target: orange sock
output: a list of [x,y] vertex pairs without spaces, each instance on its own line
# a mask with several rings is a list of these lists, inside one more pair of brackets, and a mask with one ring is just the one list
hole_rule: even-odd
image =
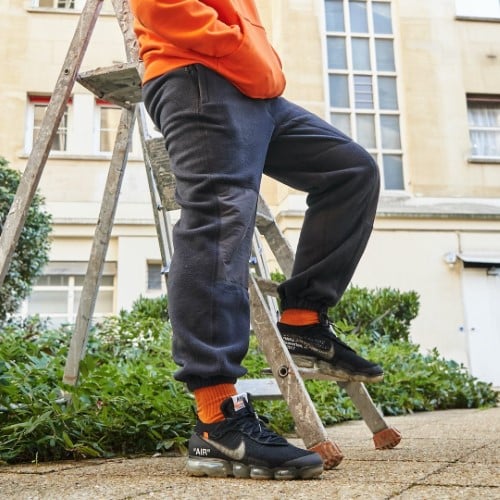
[[204,387],[194,390],[194,394],[197,406],[198,418],[204,423],[213,423],[221,421],[225,418],[220,408],[221,403],[226,399],[237,394],[236,387],[232,384],[219,384],[217,385]]
[[311,310],[305,309],[285,309],[281,315],[280,322],[288,325],[297,326],[302,326],[314,324],[319,323],[319,315],[318,311]]

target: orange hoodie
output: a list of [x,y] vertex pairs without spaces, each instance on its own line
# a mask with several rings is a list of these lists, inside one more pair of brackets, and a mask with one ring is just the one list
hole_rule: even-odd
[[140,46],[140,54],[145,66],[144,82],[177,68],[194,63],[200,63],[219,73],[230,81],[244,94],[253,98],[271,98],[280,95],[284,91],[285,81],[279,58],[268,40],[253,0],[130,0],[135,20],[134,27]]

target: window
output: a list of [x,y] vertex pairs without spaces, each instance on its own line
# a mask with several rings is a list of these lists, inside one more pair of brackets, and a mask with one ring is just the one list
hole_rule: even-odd
[[162,268],[161,264],[157,263],[152,263],[148,262],[147,267],[147,291],[162,291]]
[[[45,270],[45,274],[39,277],[33,288],[31,295],[27,298],[23,307],[22,315],[39,315],[50,320],[51,325],[67,323],[74,323],[78,309],[86,270],[86,263],[50,263]],[[101,317],[112,314],[114,310],[114,266],[107,262],[104,269],[95,306],[94,317]]]
[[500,0],[456,0],[456,13],[458,17],[468,18],[491,19],[496,19],[500,20]]
[[469,131],[471,146],[471,159],[500,161],[500,96],[475,96],[471,95],[467,97]]
[[105,101],[98,100],[96,103],[96,116],[97,124],[96,129],[98,132],[96,135],[97,144],[96,151],[100,153],[112,153],[114,146],[117,131],[119,124],[122,109]]
[[[33,96],[28,96],[28,124],[25,145],[26,153],[30,152],[41,127],[42,121],[48,106],[50,98],[49,96]],[[51,152],[63,152],[67,151],[68,145],[68,131],[69,111],[71,104],[71,100],[67,105],[62,117],[51,147]]]
[[[121,107],[100,99],[95,99],[94,128],[94,154],[101,154],[110,155],[113,151],[122,111]],[[131,156],[137,158],[137,151],[141,151],[140,142],[140,137],[138,127],[134,127],[130,143],[128,152]]]
[[[31,8],[36,9],[50,10],[57,11],[68,11],[81,12],[85,4],[85,0],[30,0],[30,4]],[[114,11],[111,0],[103,0],[103,5],[100,13],[113,13]]]
[[76,9],[81,10],[83,6],[84,2],[83,0],[33,0],[33,7],[43,8],[66,9]]
[[386,0],[325,0],[326,41],[330,115],[331,123],[361,144],[370,152],[380,166],[383,180],[383,187],[387,190],[404,190],[402,151],[400,132],[400,118],[397,88],[397,78],[394,51],[394,38],[392,24],[391,3]]
[[[93,95],[84,93],[75,93],[68,102],[51,147],[51,157],[86,156],[91,156],[101,159],[108,159],[112,154],[115,145],[116,135],[122,111],[121,108],[106,101],[98,100]],[[50,96],[33,95],[28,95],[27,104],[27,114],[25,138],[25,154],[29,154],[33,147],[34,142],[42,126],[42,121],[49,104]],[[134,127],[132,138],[129,147],[129,159],[136,160],[141,159],[140,137],[138,127]]]

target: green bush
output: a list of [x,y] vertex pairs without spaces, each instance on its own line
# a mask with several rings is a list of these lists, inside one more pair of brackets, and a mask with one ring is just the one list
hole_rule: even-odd
[[[129,313],[123,312],[117,317],[107,318],[92,330],[89,340],[87,354],[81,365],[79,386],[62,386],[61,382],[71,331],[67,326],[52,331],[36,318],[17,324],[11,322],[3,328],[0,346],[0,461],[12,462],[148,453],[182,450],[191,431],[194,420],[193,400],[181,384],[173,381],[173,371],[177,368],[173,362],[170,353],[171,344],[170,331],[166,323],[157,317],[143,317],[144,309],[158,310],[163,301],[146,302],[142,298]],[[71,404],[67,404],[62,397],[64,391],[71,396]]]
[[[73,458],[183,451],[194,424],[194,400],[181,384],[173,381],[173,373],[177,368],[171,357],[171,330],[165,319],[166,301],[165,297],[155,300],[139,299],[130,312],[123,311],[116,317],[107,318],[92,329],[78,387],[62,386],[61,382],[71,332],[68,327],[50,329],[35,317],[25,322],[4,324],[1,331],[0,354],[0,462],[23,462]],[[388,416],[436,409],[482,407],[495,405],[497,396],[490,385],[479,381],[469,375],[464,367],[440,357],[436,351],[423,355],[417,346],[404,340],[404,325],[397,325],[403,339],[395,339],[381,333],[380,324],[384,321],[398,322],[387,313],[378,323],[364,318],[367,327],[357,328],[344,325],[346,331],[357,331],[357,335],[340,333],[359,353],[382,364],[386,372],[385,382],[367,386],[375,402]],[[336,383],[308,380],[306,384],[324,425],[360,418],[351,401]],[[293,432],[293,421],[284,401],[255,401],[259,413],[270,418],[273,428],[280,432]],[[264,377],[267,364],[257,345],[256,339],[252,337],[249,353],[245,361],[249,377]],[[397,301],[397,292],[392,290],[386,307]],[[71,404],[66,404],[61,396],[63,390],[71,395]],[[371,330],[377,324],[378,343],[373,342],[374,336]],[[403,324],[410,313],[404,312],[398,316]],[[355,326],[362,323],[354,314],[350,319]],[[374,308],[378,317],[384,310]],[[362,295],[368,297],[371,293],[362,290]]]
[[[28,296],[36,279],[41,273],[44,266],[48,260],[48,254],[50,245],[49,240],[51,218],[49,214],[42,209],[44,199],[36,193],[31,205],[7,274],[0,290],[0,321],[5,320],[8,314],[16,312],[24,298]],[[20,180],[20,174],[8,167],[8,162],[0,156],[0,235]]]
[[415,291],[403,292],[389,288],[384,288],[373,290],[353,286],[348,288],[339,303],[328,312],[334,324],[343,325],[343,330],[351,331],[351,333],[368,333],[376,344],[382,337],[386,337],[390,340],[409,340],[410,326],[412,320],[417,316],[419,308],[419,297]]

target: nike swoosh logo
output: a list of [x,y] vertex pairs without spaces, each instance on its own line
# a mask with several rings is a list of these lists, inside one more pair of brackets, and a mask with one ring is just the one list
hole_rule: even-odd
[[335,354],[335,350],[333,344],[329,347],[328,351],[323,351],[323,356],[324,356],[329,360],[333,359],[333,358]]
[[241,461],[245,456],[246,451],[245,442],[242,440],[239,445],[236,449],[232,449],[225,446],[217,442],[215,442],[205,438],[205,441],[211,446],[216,449],[223,454],[236,461]]

